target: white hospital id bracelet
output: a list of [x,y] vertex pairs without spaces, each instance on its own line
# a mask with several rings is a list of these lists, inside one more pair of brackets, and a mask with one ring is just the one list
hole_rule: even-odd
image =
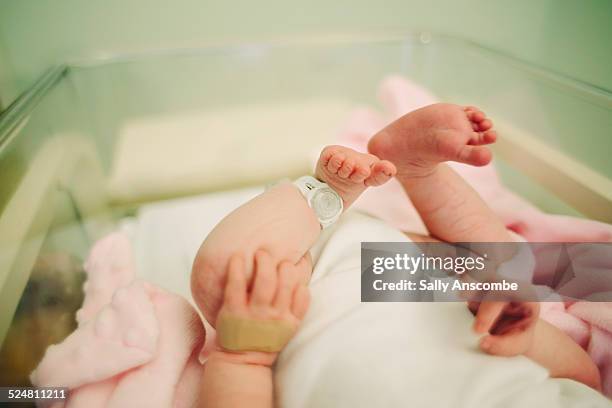
[[311,176],[302,176],[293,183],[301,192],[307,201],[309,206],[313,209],[318,219],[322,229],[324,229],[333,224],[338,220],[343,210],[343,201],[339,194],[330,187],[326,183],[322,182]]

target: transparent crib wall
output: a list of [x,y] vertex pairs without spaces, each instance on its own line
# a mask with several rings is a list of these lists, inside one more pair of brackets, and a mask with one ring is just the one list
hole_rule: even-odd
[[[381,79],[390,74],[399,73],[426,87],[443,100],[456,103],[479,105],[497,120],[503,139],[505,131],[525,134],[565,154],[574,160],[608,178],[612,179],[612,165],[608,157],[612,147],[612,98],[609,91],[597,89],[496,53],[471,43],[452,38],[425,35],[396,38],[350,41],[316,41],[303,43],[231,46],[143,55],[123,56],[73,65],[67,78],[74,87],[77,98],[94,133],[107,171],[112,166],[117,139],[123,126],[134,120],[188,112],[207,112],[242,106],[255,106],[330,98],[344,101],[355,106],[379,106],[375,91]],[[539,187],[514,168],[514,162],[499,168],[507,183],[546,210],[574,214],[574,210]],[[175,158],[156,163],[155,171],[162,172],[175,164]],[[285,143],[292,143],[291,129],[287,129]],[[143,145],[141,154],[147,155],[147,146]],[[202,135],[203,141],[215,135]],[[281,152],[286,144],[278,147]]]
[[[81,138],[92,142],[105,173],[110,172],[116,157],[117,140],[126,124],[138,120],[187,113],[195,115],[232,108],[328,99],[341,100],[352,106],[378,106],[376,91],[381,79],[392,73],[400,73],[431,90],[442,100],[465,104],[478,104],[502,123],[568,155],[575,160],[608,178],[612,178],[612,165],[607,157],[612,148],[612,99],[606,90],[598,90],[495,53],[474,44],[448,37],[422,35],[391,38],[243,45],[112,57],[98,61],[88,61],[72,64],[55,92],[64,92],[63,103],[55,103],[57,121],[47,120],[51,126],[70,122],[62,117],[69,114],[83,134]],[[512,187],[521,190],[545,209],[572,213],[571,208],[561,205],[553,196],[529,187],[530,183],[509,164],[500,170]],[[159,159],[149,171],[161,174],[175,166],[177,158]],[[274,147],[281,151],[295,141],[292,129],[287,127],[282,144]],[[136,154],[145,156],[151,151],[146,139]],[[7,182],[1,188],[10,190],[18,178],[6,175]],[[201,148],[206,149],[206,141],[218,135],[203,134]],[[167,134],[168,140],[180,143],[178,135]],[[8,166],[8,172],[18,171],[17,163]],[[3,160],[20,160],[20,154]]]
[[525,131],[548,145],[556,148],[606,176],[612,179],[612,163],[609,159],[609,153],[612,149],[612,93],[608,90],[600,89],[521,62],[469,43],[457,46],[451,41],[440,41],[437,45],[429,48],[424,60],[429,69],[422,71],[421,80],[439,95],[453,102],[469,104],[477,104],[489,109],[491,113],[516,127]]
[[[610,222],[612,218],[612,162],[608,159],[612,147],[612,94],[610,90],[600,89],[496,53],[471,43],[458,47],[447,41],[442,41],[439,46],[429,48],[426,58],[431,69],[422,71],[422,81],[444,99],[455,102],[482,106],[495,119],[501,139],[497,145],[501,149],[504,139],[512,139],[513,149],[522,145],[525,150],[505,156],[497,153],[496,166],[505,184],[547,212],[581,216],[578,207],[588,215]],[[581,183],[597,186],[597,199],[591,199],[592,189],[585,194],[565,175],[582,173]],[[567,172],[554,175],[558,180],[551,180],[551,176],[536,163],[541,160],[560,169],[567,168]],[[565,189],[562,200],[549,189],[554,183],[557,193]],[[557,154],[541,153],[550,149],[566,156],[557,161]],[[547,187],[543,187],[542,180],[546,180]]]
[[4,113],[0,118],[0,374],[0,385],[27,384],[27,376],[48,344],[58,341],[69,332],[74,323],[74,313],[78,302],[67,303],[68,293],[74,296],[80,294],[81,265],[89,245],[110,225],[103,198],[104,184],[91,133],[83,120],[70,83],[63,81],[65,69],[51,71]]
[[[100,65],[78,65],[72,68],[69,80],[73,83],[99,138],[105,140],[106,162],[111,160],[113,144],[121,126],[130,120],[188,112],[216,111],[239,106],[248,106],[333,98],[364,104],[374,103],[378,83],[387,73],[400,71],[405,57],[396,43],[336,45],[332,44],[296,45],[248,45],[123,58],[107,61]],[[291,140],[291,129],[287,129],[287,139]]]

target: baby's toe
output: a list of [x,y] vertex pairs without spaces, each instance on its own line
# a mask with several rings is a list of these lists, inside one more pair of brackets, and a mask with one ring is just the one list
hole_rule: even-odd
[[385,183],[394,176],[396,172],[396,168],[390,161],[383,160],[376,163],[372,166],[371,175],[365,180],[365,184],[369,186],[379,186]]
[[369,167],[362,164],[358,164],[353,171],[350,176],[350,180],[356,183],[361,183],[370,175],[371,171]]
[[484,132],[474,132],[472,136],[469,141],[469,145],[474,145],[474,146],[490,144],[495,142],[497,138],[497,135],[495,131],[488,131]]
[[319,161],[323,166],[327,166],[328,165],[330,160],[334,155],[336,152],[334,148],[329,146],[325,148],[324,148],[320,155],[319,160]]
[[496,132],[491,130],[492,131],[487,131],[482,134],[482,139],[485,144],[487,144],[494,143],[497,139],[497,134]]
[[355,166],[354,160],[350,158],[347,158],[343,163],[339,170],[338,171],[338,176],[342,178],[348,178],[354,170]]
[[467,116],[470,121],[478,123],[486,119],[486,115],[476,107],[467,107],[465,110]]
[[493,126],[493,124],[491,120],[485,118],[485,119],[481,121],[478,123],[479,131],[486,131],[492,128]]
[[333,154],[331,158],[330,158],[326,167],[332,174],[336,174],[342,166],[345,160],[345,156],[341,153],[336,153],[338,154]]
[[461,150],[457,158],[457,161],[475,166],[483,166],[487,164],[491,161],[492,157],[491,151],[487,147],[481,146],[477,146],[465,145]]

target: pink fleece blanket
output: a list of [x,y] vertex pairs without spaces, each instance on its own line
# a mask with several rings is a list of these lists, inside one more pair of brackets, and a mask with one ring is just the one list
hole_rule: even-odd
[[134,280],[135,269],[130,241],[121,233],[114,233],[94,244],[86,263],[87,280],[84,286],[85,297],[83,306],[77,314],[78,328],[61,343],[49,347],[38,367],[31,375],[32,384],[42,387],[68,387],[70,391],[68,400],[53,407],[87,408],[106,407],[192,407],[196,404],[202,368],[197,358],[205,338],[205,333],[200,317],[191,305],[183,298],[147,283]]
[[[503,221],[509,229],[531,242],[612,242],[612,226],[603,223],[566,216],[546,214],[513,193],[503,186],[492,163],[480,169],[452,162],[451,166],[478,192]],[[559,302],[547,302],[542,304],[542,317],[566,332],[586,350],[600,369],[604,393],[612,398],[612,303],[592,302],[563,303]],[[387,124],[412,110],[437,102],[436,98],[425,89],[400,76],[390,76],[381,82],[378,96],[386,112],[381,113],[367,107],[355,110],[339,134],[339,143],[366,152],[368,139]],[[354,205],[358,208],[372,214],[405,231],[426,233],[425,227],[397,181],[393,180],[380,188],[367,190]],[[545,279],[554,271],[554,267],[548,265],[545,253],[535,253],[536,263],[534,281]],[[612,255],[597,256],[598,265],[589,265],[593,272],[592,276],[612,273]],[[589,282],[579,282],[582,288],[588,288]],[[584,253],[584,263],[593,258]],[[593,292],[602,292],[602,287],[592,288]],[[612,291],[611,287],[604,291]]]

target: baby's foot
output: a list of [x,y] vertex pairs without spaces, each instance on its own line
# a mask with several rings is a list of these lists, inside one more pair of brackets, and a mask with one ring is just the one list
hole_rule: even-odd
[[316,177],[329,185],[342,197],[345,209],[349,207],[368,186],[378,186],[384,184],[396,174],[396,168],[392,163],[386,160],[381,160],[372,154],[361,153],[347,147],[334,145],[324,148],[317,164],[315,173]]
[[485,145],[495,142],[497,136],[491,121],[478,108],[470,106],[464,107],[452,104],[438,103],[411,112],[392,123],[375,135],[368,144],[368,150],[379,157],[393,162],[397,167],[399,177],[421,177],[430,174],[438,163],[446,161],[455,161],[476,166],[488,165],[492,157],[491,152]]

